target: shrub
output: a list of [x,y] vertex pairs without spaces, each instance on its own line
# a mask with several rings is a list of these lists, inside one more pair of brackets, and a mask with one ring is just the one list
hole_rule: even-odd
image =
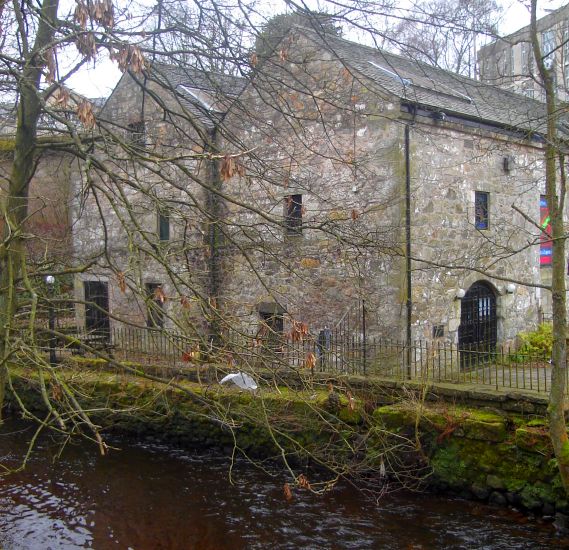
[[520,341],[520,346],[517,353],[532,355],[541,355],[547,357],[551,357],[553,343],[552,324],[550,323],[542,323],[535,331],[519,333],[518,337]]

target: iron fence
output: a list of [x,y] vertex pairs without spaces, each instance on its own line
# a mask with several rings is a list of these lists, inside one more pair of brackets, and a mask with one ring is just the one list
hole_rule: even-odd
[[[490,386],[499,389],[533,390],[539,392],[549,392],[551,373],[550,358],[544,355],[522,353],[513,348],[495,347],[486,349],[473,345],[467,346],[436,342],[413,341],[410,345],[403,341],[364,337],[360,335],[349,336],[340,328],[326,329],[315,335],[307,334],[293,336],[273,333],[265,334],[232,331],[224,336],[220,348],[213,350],[220,357],[233,363],[236,367],[284,369],[303,369],[310,372],[381,377],[429,382]],[[55,348],[59,359],[76,354],[88,354],[94,351],[105,351],[118,360],[150,364],[183,366],[205,357],[203,343],[201,349],[197,339],[180,333],[150,328],[124,326],[103,331],[71,331],[64,337],[44,339],[44,349]]]

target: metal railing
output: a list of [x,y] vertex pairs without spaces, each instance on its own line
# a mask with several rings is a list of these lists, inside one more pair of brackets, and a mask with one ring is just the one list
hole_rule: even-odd
[[[552,368],[548,358],[543,354],[522,353],[513,348],[482,349],[475,346],[468,347],[440,342],[413,341],[409,347],[404,341],[354,336],[349,337],[341,330],[328,330],[315,335],[308,334],[294,338],[289,335],[248,333],[232,331],[223,338],[221,348],[210,350],[224,361],[229,358],[236,367],[284,369],[305,369],[310,372],[381,377],[429,382],[490,386],[499,389],[513,389],[549,392]],[[141,327],[120,327],[104,332],[72,331],[64,338],[52,339],[46,338],[44,346],[46,351],[52,346],[56,347],[58,358],[79,354],[89,354],[92,349],[110,353],[116,360],[147,364],[183,366],[205,358],[206,348],[196,339],[180,333]]]

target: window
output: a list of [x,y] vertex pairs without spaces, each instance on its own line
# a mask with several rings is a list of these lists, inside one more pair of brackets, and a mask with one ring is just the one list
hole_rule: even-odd
[[524,41],[521,45],[521,74],[525,76],[531,75],[533,67],[533,51],[530,43]]
[[145,146],[145,125],[144,121],[138,121],[128,124],[127,129],[127,138],[131,145]]
[[484,230],[489,228],[489,193],[480,191],[475,191],[475,227],[480,230]]
[[433,338],[440,338],[444,337],[444,325],[434,325],[432,330]]
[[257,334],[257,338],[261,341],[264,346],[275,351],[281,349],[284,332],[284,309],[276,303],[272,302],[263,302],[258,305],[258,311],[261,322]]
[[540,266],[543,267],[552,265],[552,242],[550,238],[551,232],[551,228],[548,204],[546,195],[540,195],[540,225],[541,229],[540,238]]
[[164,309],[164,305],[166,298],[161,283],[147,283],[146,286],[147,308],[147,326],[153,328],[163,328],[165,314]]
[[515,48],[511,47],[509,51],[509,66],[508,75],[512,77],[515,73]]
[[260,316],[262,321],[268,328],[270,333],[274,335],[282,335],[284,331],[284,318],[282,313],[278,312],[260,312]]
[[300,235],[302,232],[302,216],[303,212],[302,199],[302,194],[297,194],[286,197],[285,206],[285,228],[288,235]]
[[159,240],[165,242],[170,240],[170,216],[168,210],[158,210],[158,221],[157,225]]
[[542,47],[544,59],[547,68],[550,69],[553,67],[554,57],[554,51],[556,47],[555,40],[555,34],[554,30],[549,30],[542,33]]

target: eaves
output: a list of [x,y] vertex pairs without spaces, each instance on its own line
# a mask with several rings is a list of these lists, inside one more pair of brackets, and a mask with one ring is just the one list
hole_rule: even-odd
[[489,121],[476,117],[472,117],[446,110],[442,111],[436,108],[407,101],[401,101],[401,112],[405,115],[404,118],[408,120],[412,120],[418,117],[429,120],[434,125],[450,124],[460,126],[469,130],[478,130],[486,133],[500,135],[517,140],[529,142],[536,146],[544,144],[545,140],[541,133],[500,124],[493,121]]

